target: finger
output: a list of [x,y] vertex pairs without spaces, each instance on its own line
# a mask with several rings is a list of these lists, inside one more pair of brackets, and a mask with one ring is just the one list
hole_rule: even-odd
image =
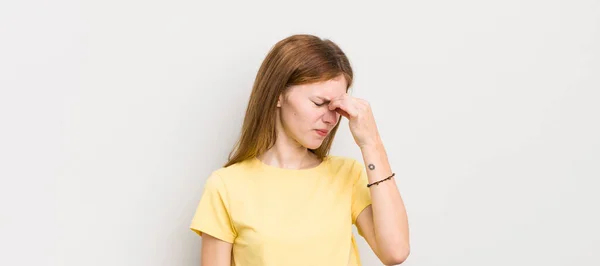
[[336,110],[334,109],[339,108],[339,98],[335,98],[333,99],[332,99],[328,105],[328,109],[331,110]]
[[350,115],[345,111],[339,108],[336,108],[335,111],[344,117],[348,119],[350,119]]
[[[352,106],[353,103],[347,98],[339,98],[332,100],[329,105],[329,110],[334,110],[348,118],[349,118],[356,115],[356,110],[357,109]],[[339,111],[338,110],[338,109],[342,111],[343,111],[343,113]]]
[[344,93],[336,97],[331,99],[331,101],[337,101],[346,99],[346,98],[350,96],[346,93]]
[[342,98],[334,98],[336,99],[332,99],[328,106],[329,110],[332,110],[341,109],[345,111],[347,108]]
[[337,97],[339,98],[332,99],[330,103],[328,104],[328,108],[331,112],[332,110],[349,119],[350,116],[349,115],[346,111],[343,110],[344,107],[342,107],[342,102],[341,98]]

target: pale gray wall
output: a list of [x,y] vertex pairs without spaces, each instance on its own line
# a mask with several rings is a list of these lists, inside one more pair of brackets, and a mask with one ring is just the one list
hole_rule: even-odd
[[[305,1],[261,3],[257,2],[147,1],[121,0],[117,1],[5,2],[0,9],[2,93],[3,145],[5,151],[2,182],[2,265],[199,265],[200,238],[188,228],[207,175],[222,164],[236,139],[255,74],[264,56],[277,41],[295,33],[309,33],[334,40],[348,54],[355,71],[354,95],[370,101],[410,216],[412,253],[405,265],[423,266],[512,265],[600,265],[599,167],[600,161],[600,1],[399,1],[387,3]],[[345,122],[331,153],[361,158]],[[381,265],[361,238],[361,252],[364,265]]]

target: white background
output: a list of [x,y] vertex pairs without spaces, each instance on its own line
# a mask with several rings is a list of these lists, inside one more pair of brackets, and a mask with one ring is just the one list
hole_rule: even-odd
[[[347,53],[355,72],[353,95],[370,101],[409,214],[412,251],[405,265],[423,266],[454,265],[600,265],[600,198],[598,194],[600,171],[600,1],[397,1],[393,3],[365,3],[306,1],[261,3],[257,2],[149,1],[112,1],[7,1],[0,3],[0,151],[1,248],[0,265],[199,265],[200,238],[188,228],[207,175],[223,164],[238,135],[252,83],[263,58],[276,42],[294,33],[306,33],[333,40]],[[345,122],[334,144],[331,154],[362,158]],[[361,237],[360,246],[363,265],[381,265]]]

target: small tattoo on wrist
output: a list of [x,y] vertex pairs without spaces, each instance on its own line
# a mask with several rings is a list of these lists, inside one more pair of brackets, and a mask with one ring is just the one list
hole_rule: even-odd
[[372,164],[369,164],[368,167],[370,170],[374,170],[375,168],[376,167]]

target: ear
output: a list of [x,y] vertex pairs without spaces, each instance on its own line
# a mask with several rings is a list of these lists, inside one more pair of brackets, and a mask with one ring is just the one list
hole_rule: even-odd
[[277,107],[281,107],[281,103],[283,95],[283,93],[279,95],[277,103]]

